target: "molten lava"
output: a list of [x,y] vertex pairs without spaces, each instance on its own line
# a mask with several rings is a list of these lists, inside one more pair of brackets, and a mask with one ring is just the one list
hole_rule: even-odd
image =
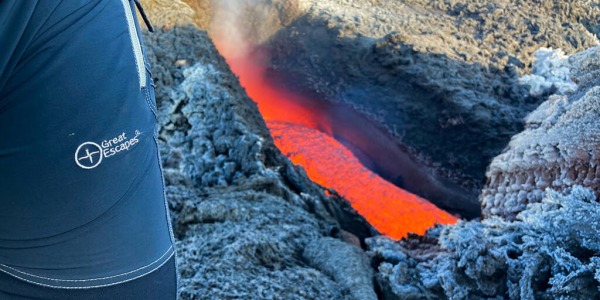
[[263,66],[264,56],[259,52],[254,52],[253,54],[238,58],[225,57],[233,72],[238,76],[241,84],[246,90],[247,94],[256,102],[260,112],[265,120],[274,120],[298,124],[332,134],[329,120],[324,112],[325,108],[321,107],[317,103],[286,91],[276,86],[269,80],[265,74],[266,70]]
[[436,223],[443,224],[455,223],[456,218],[441,210],[427,201],[415,195],[401,189],[386,181],[363,166],[353,154],[338,141],[319,131],[299,125],[274,121],[266,121],[278,148],[284,153],[296,164],[303,166],[310,178],[321,185],[332,188],[349,200],[354,208],[382,233],[396,239],[404,237],[410,232],[421,234]]
[[[318,102],[298,96],[274,84],[266,75],[266,70],[259,52],[239,57],[225,57],[233,72],[239,76],[240,82],[250,97],[255,101],[273,136],[277,147],[296,164],[301,165],[306,171],[311,180],[323,186],[333,189],[350,201],[353,207],[383,234],[396,239],[406,237],[408,233],[422,234],[435,224],[448,224],[455,223],[457,219],[429,202],[388,182],[362,165],[354,154],[333,138],[331,122],[323,108]],[[227,46],[216,41],[218,50],[226,50]],[[230,52],[220,51],[225,55]]]

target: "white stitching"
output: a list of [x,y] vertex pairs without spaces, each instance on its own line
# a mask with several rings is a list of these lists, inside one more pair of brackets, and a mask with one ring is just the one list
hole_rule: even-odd
[[[152,265],[161,260],[173,247],[172,244],[163,255],[154,261],[146,265],[134,270],[119,274],[106,277],[86,279],[77,280],[59,279],[52,278],[40,276],[28,273],[6,265],[1,263],[0,266],[10,269],[28,276],[52,281],[75,282],[85,282],[89,281],[102,280],[118,277],[130,274],[139,271]],[[8,273],[10,272],[5,272]]]
[[[162,182],[162,186],[164,201],[165,208],[166,212],[167,224],[169,230],[171,242],[175,245],[175,241],[170,213],[168,205],[168,200],[167,200],[165,184],[164,173],[162,165],[162,160],[160,154],[160,149],[157,136],[158,136],[158,127],[155,127],[155,131],[153,137],[156,147],[157,151],[157,155],[159,166]],[[178,284],[180,280],[179,270],[176,263],[175,267],[176,273],[176,280]]]
[[130,37],[131,42],[138,75],[140,88],[146,87],[146,78],[145,67],[141,65],[143,65],[143,60],[141,46],[138,36],[134,18],[133,13],[128,0],[121,0],[123,5],[126,19],[128,26],[128,30]]
[[151,100],[149,88],[153,88],[151,87],[145,87],[145,99],[150,109],[153,114],[156,121],[157,122],[159,121],[157,113],[154,107],[151,103],[152,100]]
[[166,214],[166,217],[168,225],[171,241],[174,245],[175,241],[174,234],[173,232],[171,219],[170,214],[170,212],[166,195],[165,182],[162,165],[162,159],[161,159],[159,147],[157,135],[157,130],[156,130],[153,137],[156,146],[158,162],[161,176],[162,184],[163,195]]
[[79,287],[72,287],[56,286],[35,282],[21,277],[1,269],[0,270],[1,271],[9,275],[19,279],[33,284],[52,288],[65,289],[86,289],[103,287],[110,286],[122,283],[127,282],[140,278],[149,274],[162,267],[166,263],[170,260],[170,258],[174,256],[175,252],[171,252],[173,253],[161,264],[148,272],[132,278],[116,282],[107,284],[93,286]]

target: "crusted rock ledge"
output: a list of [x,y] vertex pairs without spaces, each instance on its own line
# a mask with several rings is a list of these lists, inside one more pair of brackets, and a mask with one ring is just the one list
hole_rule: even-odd
[[600,47],[595,47],[569,57],[567,64],[571,81],[577,84],[577,90],[553,95],[527,116],[525,130],[513,137],[507,148],[491,162],[487,174],[487,183],[482,192],[481,200],[484,217],[496,215],[512,219],[530,203],[540,202],[547,187],[560,191],[578,184],[595,190],[596,196],[600,195],[600,130]]
[[577,186],[564,194],[551,191],[538,203],[531,204],[512,221],[507,221],[497,217],[492,217],[481,222],[460,222],[456,225],[433,229],[424,237],[417,237],[397,243],[383,237],[367,239],[373,262],[378,268],[377,279],[384,292],[384,299],[597,299],[600,292],[600,239],[596,238],[600,226],[600,205],[590,190]]
[[[414,236],[397,243],[381,236],[366,240],[373,265],[377,268],[376,277],[385,299],[596,299],[600,293],[600,240],[596,232],[600,229],[600,203],[596,200],[599,192],[598,156],[600,147],[600,47],[594,47],[568,58],[570,77],[577,86],[577,90],[554,95],[528,116],[526,130],[514,137],[503,153],[494,159],[488,171],[488,181],[481,198],[485,218],[481,221],[460,222],[456,225],[434,228],[423,237]],[[551,83],[548,88],[556,89]]]

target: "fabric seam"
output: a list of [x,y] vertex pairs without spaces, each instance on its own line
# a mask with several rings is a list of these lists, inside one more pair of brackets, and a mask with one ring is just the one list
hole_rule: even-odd
[[164,254],[154,261],[146,265],[134,270],[119,274],[110,276],[104,277],[85,279],[75,280],[77,279],[60,279],[41,276],[36,275],[26,272],[17,269],[4,264],[0,264],[0,266],[10,269],[28,276],[52,281],[71,282],[83,282],[100,280],[104,280],[113,278],[123,276],[139,271],[152,265],[159,261],[173,249],[173,245],[171,245]]
[[36,285],[59,289],[86,289],[97,288],[115,285],[131,281],[145,276],[151,273],[165,265],[174,256],[175,252],[174,250],[165,261],[155,268],[145,273],[135,277],[128,279],[112,283],[100,285],[93,286],[77,287],[71,287],[57,286],[41,283],[36,282],[16,275],[1,269],[0,270],[1,271],[9,275],[19,279]]
[[140,89],[146,86],[146,77],[145,68],[143,65],[143,56],[141,48],[141,44],[139,40],[136,27],[134,18],[133,13],[129,4],[128,0],[121,0],[123,5],[126,19],[128,27],[128,31],[130,38],[136,66],[138,75]]

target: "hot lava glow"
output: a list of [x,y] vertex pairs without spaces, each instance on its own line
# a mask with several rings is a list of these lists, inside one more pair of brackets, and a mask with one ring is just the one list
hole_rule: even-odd
[[386,181],[363,166],[353,154],[340,143],[326,134],[317,130],[293,124],[276,121],[267,121],[268,126],[279,149],[284,153],[296,164],[303,166],[310,178],[321,185],[332,188],[349,200],[354,208],[382,233],[396,239],[404,237],[410,232],[421,234],[436,223],[445,224],[454,223],[457,219],[427,201],[415,195],[401,189]]
[[[406,237],[408,233],[424,234],[426,230],[436,224],[451,224],[456,222],[457,218],[438,208],[426,200],[395,186],[369,170],[360,163],[353,153],[332,137],[331,122],[317,102],[298,96],[278,86],[268,79],[260,54],[254,53],[249,55],[226,58],[233,72],[238,75],[241,83],[250,97],[255,101],[273,136],[276,145],[293,163],[303,166],[311,180],[323,186],[333,189],[350,201],[354,209],[383,234],[396,239]],[[217,41],[217,49],[224,50],[224,46]],[[228,51],[221,51],[226,57]]]

